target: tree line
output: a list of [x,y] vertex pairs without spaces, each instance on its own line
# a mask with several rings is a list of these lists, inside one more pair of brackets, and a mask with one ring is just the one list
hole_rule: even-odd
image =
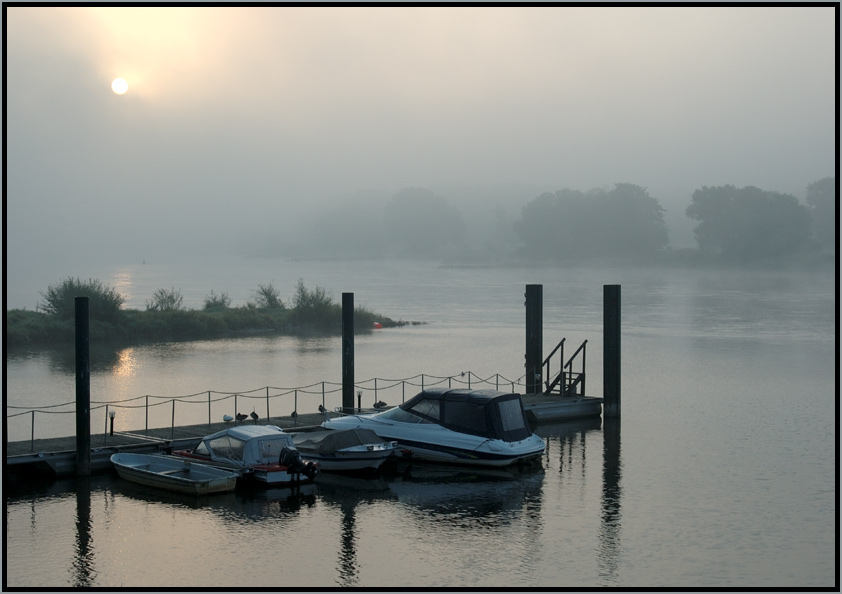
[[770,264],[798,256],[820,260],[832,260],[836,249],[836,182],[833,176],[808,184],[805,205],[793,196],[750,186],[741,188],[730,185],[697,188],[684,214],[693,222],[697,248],[672,251],[661,203],[642,186],[619,182],[610,189],[575,190],[567,189],[542,194],[526,202],[517,218],[507,217],[499,206],[483,213],[467,212],[473,223],[482,216],[487,225],[479,236],[469,233],[465,215],[452,201],[425,188],[406,188],[392,195],[380,209],[359,207],[324,213],[312,234],[313,242],[296,255],[339,257],[413,257],[455,261],[472,259],[514,262],[568,262],[572,261],[649,262],[688,262]]

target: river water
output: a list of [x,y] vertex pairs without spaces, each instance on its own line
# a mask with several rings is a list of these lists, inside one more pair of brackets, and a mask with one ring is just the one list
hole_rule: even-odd
[[[392,318],[428,323],[362,333],[355,340],[356,381],[363,384],[363,405],[380,398],[394,405],[441,377],[515,383],[523,374],[525,284],[543,284],[545,355],[565,336],[568,352],[587,339],[587,394],[602,395],[602,285],[622,284],[622,421],[539,426],[547,446],[540,470],[502,477],[423,466],[377,480],[328,480],[298,491],[272,490],[187,499],[141,489],[109,475],[61,481],[6,493],[6,585],[10,587],[193,587],[197,588],[410,587],[824,588],[836,585],[836,278],[829,273],[528,268],[443,268],[423,262],[303,262],[233,259],[137,264],[74,270],[11,271],[6,306],[35,308],[39,292],[67,275],[98,278],[127,295],[127,307],[142,308],[157,288],[181,288],[187,306],[197,308],[210,290],[227,292],[238,306],[248,301],[259,284],[271,283],[291,297],[297,281],[355,295],[355,302]],[[236,392],[239,410],[285,414],[341,404],[341,338],[262,337],[150,345],[113,352],[92,345],[91,399],[116,412],[116,430],[170,425],[173,406],[133,407],[147,396],[180,399],[175,424],[200,423],[231,413]],[[33,416],[29,411],[74,400],[74,357],[71,352],[6,353],[8,439],[30,439]],[[35,438],[73,434],[72,413],[35,413]],[[92,432],[104,438],[105,407],[92,410]]]

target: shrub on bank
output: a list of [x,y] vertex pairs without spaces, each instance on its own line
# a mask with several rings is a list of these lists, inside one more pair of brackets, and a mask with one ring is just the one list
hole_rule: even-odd
[[[149,342],[200,340],[271,332],[297,335],[306,334],[336,334],[342,331],[342,307],[334,302],[331,292],[319,287],[309,291],[300,279],[291,309],[286,309],[273,285],[260,286],[257,300],[263,307],[250,303],[245,306],[230,308],[230,298],[224,293],[217,295],[213,290],[206,299],[202,310],[183,309],[179,290],[158,290],[145,311],[120,309],[124,300],[112,289],[97,281],[82,283],[76,279],[68,279],[46,291],[44,304],[38,305],[42,311],[6,310],[6,337],[9,348],[65,346],[75,342],[75,297],[72,293],[77,290],[98,291],[101,296],[89,302],[89,332],[91,340],[101,343],[135,344]],[[355,328],[357,332],[369,331],[376,320],[386,327],[404,324],[381,316],[364,307],[356,307],[355,312]],[[113,311],[99,306],[103,302],[108,302]]]

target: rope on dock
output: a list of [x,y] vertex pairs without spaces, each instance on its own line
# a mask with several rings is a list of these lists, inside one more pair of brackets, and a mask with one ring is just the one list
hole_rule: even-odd
[[[148,430],[148,409],[165,405],[173,406],[172,423],[175,424],[175,403],[208,405],[209,415],[212,404],[234,398],[234,410],[238,410],[237,399],[242,398],[265,400],[269,418],[269,399],[292,395],[294,399],[294,413],[298,414],[298,395],[320,395],[324,407],[326,395],[343,391],[342,383],[322,381],[304,386],[289,388],[268,386],[245,391],[229,392],[209,390],[192,394],[179,396],[146,395],[114,401],[91,401],[90,411],[113,408],[146,409]],[[391,390],[401,386],[401,401],[407,399],[406,387],[425,389],[431,387],[470,388],[478,386],[515,391],[515,387],[525,385],[525,375],[511,381],[497,373],[484,379],[469,371],[449,376],[437,376],[422,374],[400,379],[374,378],[355,383],[355,389],[373,391],[376,401],[379,392]],[[59,404],[34,406],[6,406],[6,419],[27,415],[32,417],[31,440],[35,438],[35,414],[75,414],[75,400]],[[55,410],[63,407],[73,407],[68,410]]]

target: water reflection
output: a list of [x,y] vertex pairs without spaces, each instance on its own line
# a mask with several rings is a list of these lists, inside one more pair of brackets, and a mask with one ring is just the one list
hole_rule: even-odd
[[356,512],[358,505],[370,503],[379,499],[394,498],[384,478],[367,479],[336,474],[322,473],[316,479],[320,499],[331,507],[336,506],[341,512],[341,531],[339,557],[337,565],[338,578],[337,582],[340,587],[359,587],[359,565],[357,557]]
[[73,587],[90,587],[95,584],[96,574],[94,567],[95,550],[93,546],[91,532],[92,525],[91,520],[91,490],[90,477],[79,477],[76,482],[76,552],[73,562],[72,576],[73,580]]
[[581,477],[571,482],[585,486],[588,467],[587,445],[589,437],[598,433],[601,427],[603,440],[600,516],[596,554],[600,577],[606,585],[619,582],[619,571],[621,515],[622,491],[620,484],[621,476],[620,445],[620,419],[606,418],[604,422],[599,417],[572,422],[540,425],[534,431],[539,435],[546,438],[545,465],[553,467],[551,456],[558,456],[559,474],[563,475],[575,472]]
[[111,369],[114,374],[122,378],[127,378],[135,376],[138,372],[141,365],[136,354],[135,349],[130,348],[116,352],[117,360]]
[[620,419],[606,418],[603,429],[603,478],[601,510],[599,533],[598,566],[601,577],[615,583],[619,581],[618,568],[618,559],[620,551],[621,507],[622,492],[620,485],[621,474],[620,453]]

